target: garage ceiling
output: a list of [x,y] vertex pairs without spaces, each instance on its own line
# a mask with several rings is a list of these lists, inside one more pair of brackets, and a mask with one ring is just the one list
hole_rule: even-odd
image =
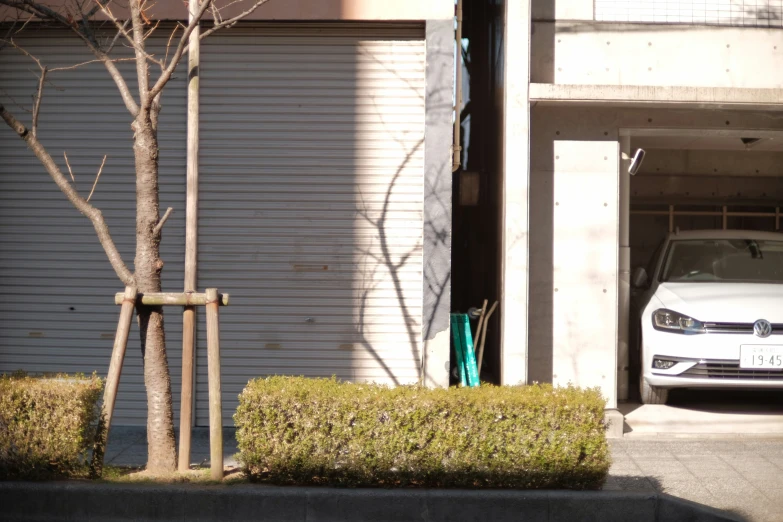
[[[690,136],[633,136],[631,144],[633,148],[681,150],[742,150],[776,152],[783,152],[783,137],[777,138],[766,137],[746,145],[740,137],[720,136],[711,136],[707,135],[702,137]],[[755,138],[749,130],[747,138]]]

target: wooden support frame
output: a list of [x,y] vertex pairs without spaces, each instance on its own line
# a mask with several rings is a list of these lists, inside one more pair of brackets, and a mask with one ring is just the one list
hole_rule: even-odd
[[[176,293],[137,293],[136,288],[128,286],[123,293],[115,294],[115,303],[122,306],[109,369],[105,384],[102,410],[93,448],[91,474],[96,477],[101,475],[105,450],[127,345],[134,308],[138,304],[158,306],[165,305],[179,305],[185,307],[205,306],[208,344],[208,375],[209,391],[211,476],[213,480],[220,480],[224,477],[223,466],[222,415],[219,334],[219,307],[229,305],[229,294],[220,294],[216,288],[208,288],[205,293],[188,292]],[[182,458],[178,467],[182,472]]]
[[[173,305],[186,306],[202,306],[207,304],[207,293],[184,292],[182,293],[139,293],[137,296],[139,302],[144,305],[151,306]],[[225,307],[229,304],[229,294],[218,294],[218,302]],[[117,293],[115,296],[115,304],[122,304],[123,300],[123,293]]]

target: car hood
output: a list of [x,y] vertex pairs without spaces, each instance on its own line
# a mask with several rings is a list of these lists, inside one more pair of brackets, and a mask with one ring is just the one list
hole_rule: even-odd
[[783,323],[783,284],[709,283],[662,283],[655,292],[655,296],[668,309],[685,314],[703,322],[719,322],[752,323],[759,319],[765,319],[774,323]]

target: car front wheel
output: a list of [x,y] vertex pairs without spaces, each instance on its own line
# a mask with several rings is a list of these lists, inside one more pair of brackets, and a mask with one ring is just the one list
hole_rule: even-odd
[[643,375],[640,375],[639,383],[641,403],[643,404],[658,405],[662,405],[666,403],[669,389],[652,386],[645,380]]

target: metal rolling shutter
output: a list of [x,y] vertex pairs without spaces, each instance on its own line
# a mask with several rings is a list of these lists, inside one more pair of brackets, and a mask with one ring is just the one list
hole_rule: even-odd
[[[0,128],[0,285],[4,294],[0,304],[0,373],[23,369],[30,372],[96,372],[106,376],[120,308],[113,304],[113,295],[124,288],[107,261],[90,221],[73,208],[26,145],[3,122]],[[132,268],[135,246],[135,184],[130,119],[114,84],[101,64],[91,64],[72,71],[52,73],[42,104],[38,137],[67,175],[63,152],[67,152],[76,180],[75,186],[82,195],[88,195],[104,154],[109,155],[91,202],[102,210],[125,262]],[[161,208],[176,208],[164,229],[162,256],[165,262],[163,287],[173,292],[182,288],[184,255],[185,114],[184,79],[177,79],[164,91],[160,130],[160,174]],[[114,425],[144,425],[146,421],[146,401],[137,327],[134,320],[113,421]],[[14,105],[7,96],[27,105],[37,86],[34,63],[8,46],[0,52],[0,97],[10,110],[29,126],[30,115]],[[75,36],[49,30],[30,31],[15,40],[50,67],[67,66],[93,58]],[[181,362],[181,311],[170,307],[166,316],[168,354],[177,412]],[[127,79],[134,79],[133,63],[122,63]]]
[[[355,25],[276,26],[232,31],[205,41],[202,50],[199,252],[199,287],[215,286],[231,294],[231,306],[221,311],[221,348],[224,423],[230,424],[239,394],[250,378],[275,374],[318,376],[389,383],[413,383],[419,379],[421,340],[425,53],[423,26]],[[204,320],[200,321],[197,372],[197,424],[208,424],[208,391]]]

